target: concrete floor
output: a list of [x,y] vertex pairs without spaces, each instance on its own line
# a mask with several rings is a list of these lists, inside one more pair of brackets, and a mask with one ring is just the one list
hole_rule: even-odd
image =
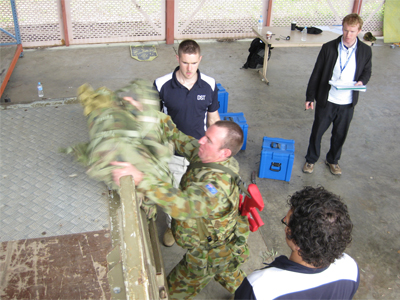
[[[361,94],[340,163],[343,173],[340,177],[333,176],[323,162],[324,156],[329,147],[329,128],[323,139],[321,160],[317,163],[313,174],[303,174],[301,170],[304,160],[313,118],[313,111],[304,111],[305,92],[307,83],[320,48],[274,48],[268,67],[269,86],[262,82],[257,70],[240,69],[246,60],[251,39],[231,42],[201,41],[203,59],[200,66],[201,71],[215,78],[229,93],[228,112],[243,112],[249,127],[248,131],[247,148],[236,156],[240,164],[242,178],[249,183],[252,170],[258,172],[262,140],[266,136],[295,140],[295,158],[290,182],[257,178],[257,184],[264,198],[265,208],[261,215],[266,224],[250,237],[252,259],[243,268],[248,272],[260,268],[263,261],[269,261],[276,255],[289,254],[280,220],[286,214],[288,207],[286,203],[288,196],[306,185],[320,185],[341,196],[347,204],[354,224],[353,244],[345,251],[357,260],[360,268],[361,283],[355,299],[400,299],[400,185],[399,181],[400,173],[396,164],[399,157],[398,142],[400,138],[399,130],[400,102],[399,72],[400,68],[400,48],[392,49],[380,39],[373,47],[373,73],[366,92]],[[43,83],[45,98],[53,100],[75,97],[77,88],[86,81],[96,88],[101,86],[116,89],[124,85],[134,78],[143,78],[151,80],[172,71],[176,65],[175,52],[177,44],[169,45],[157,43],[158,57],[151,62],[139,62],[131,58],[128,44],[78,47],[63,47],[24,51],[24,57],[19,59],[1,99],[10,98],[11,104],[30,103],[38,100],[36,86],[38,80]],[[229,295],[217,283],[212,283],[196,298],[201,299],[228,299]],[[179,261],[183,253],[178,246],[170,248],[162,247],[167,273]]]

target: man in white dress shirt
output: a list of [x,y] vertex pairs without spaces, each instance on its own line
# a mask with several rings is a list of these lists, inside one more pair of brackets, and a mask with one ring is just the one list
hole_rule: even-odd
[[305,107],[307,111],[309,108],[314,109],[314,100],[316,100],[316,105],[315,116],[309,141],[309,145],[303,170],[304,173],[312,173],[315,165],[320,155],[321,140],[323,135],[330,125],[333,124],[330,148],[326,156],[326,162],[332,174],[336,175],[340,175],[342,171],[338,163],[354,112],[354,108],[358,101],[359,91],[351,90],[337,90],[329,84],[329,80],[336,81],[340,80],[347,83],[352,82],[357,86],[362,85],[366,85],[370,78],[372,65],[371,63],[372,55],[371,47],[360,41],[357,37],[361,30],[363,22],[359,15],[355,14],[349,14],[343,20],[343,35],[334,40],[323,45],[316,62],[307,87]]

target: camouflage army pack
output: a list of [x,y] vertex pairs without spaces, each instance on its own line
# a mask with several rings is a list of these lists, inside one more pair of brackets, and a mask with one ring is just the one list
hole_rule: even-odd
[[[142,172],[151,174],[167,182],[172,182],[174,179],[168,168],[168,162],[173,154],[173,148],[164,136],[159,125],[163,116],[159,111],[160,104],[158,94],[150,82],[139,79],[132,82],[127,86],[114,92],[104,86],[95,90],[88,84],[81,85],[78,90],[78,100],[84,108],[84,115],[88,117],[87,121],[89,130],[90,142],[78,144],[63,150],[63,152],[75,154],[78,161],[89,167],[87,174],[94,179],[105,182],[111,189],[118,189],[112,178],[112,170],[119,167],[109,165],[113,161],[129,162]],[[141,109],[122,99],[122,93],[140,102]],[[150,205],[147,209],[148,216],[151,217],[156,213],[155,205]]]

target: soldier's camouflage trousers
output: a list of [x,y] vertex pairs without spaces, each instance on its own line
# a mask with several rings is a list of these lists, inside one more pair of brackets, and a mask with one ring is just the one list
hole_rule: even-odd
[[170,299],[191,299],[197,295],[213,278],[218,282],[232,294],[236,291],[246,276],[246,274],[238,267],[247,260],[249,256],[249,252],[247,244],[237,246],[234,240],[229,243],[213,249],[207,250],[201,246],[188,251],[167,277]]

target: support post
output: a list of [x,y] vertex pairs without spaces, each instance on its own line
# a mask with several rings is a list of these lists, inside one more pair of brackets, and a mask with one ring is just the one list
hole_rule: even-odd
[[173,0],[166,0],[166,44],[173,44],[174,42],[174,17],[175,1]]
[[1,97],[9,80],[12,73],[17,62],[19,58],[19,57],[23,57],[23,49],[20,34],[19,24],[18,19],[16,7],[15,0],[10,0],[10,4],[11,6],[14,24],[14,26],[15,36],[10,33],[2,28],[0,28],[2,32],[10,36],[16,40],[16,42],[6,43],[4,43],[0,44],[0,46],[9,45],[15,45],[16,43],[17,47],[14,56],[8,69],[5,75],[4,79],[1,83],[0,90],[0,97]]
[[272,7],[272,0],[269,0],[268,2],[267,17],[267,21],[266,26],[270,26],[271,21]]
[[69,46],[69,39],[67,23],[67,17],[66,13],[65,0],[61,0],[62,14],[63,23],[64,31],[65,45],[68,46]]
[[362,4],[362,0],[355,0],[354,3],[352,13],[355,13],[360,14]]
[[21,44],[18,44],[17,47],[15,54],[9,68],[8,69],[0,88],[0,95],[1,97],[4,91],[16,64],[19,58],[23,51],[23,48]]

